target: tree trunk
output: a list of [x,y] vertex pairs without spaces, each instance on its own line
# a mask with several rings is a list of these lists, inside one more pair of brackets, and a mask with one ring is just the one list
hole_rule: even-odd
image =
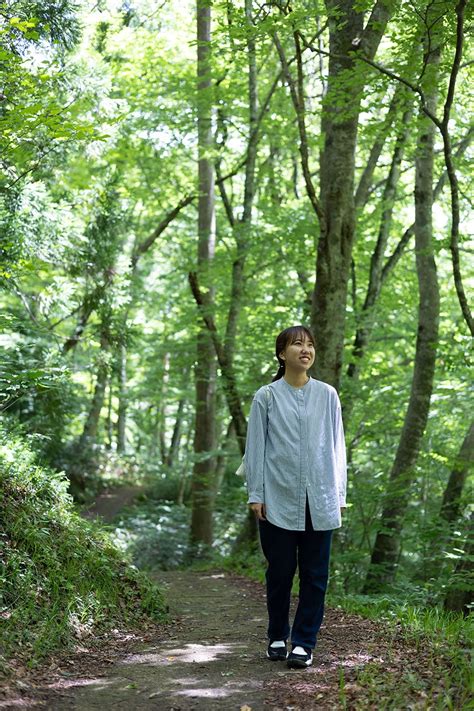
[[108,392],[107,407],[107,422],[106,426],[107,432],[107,442],[106,447],[108,451],[112,450],[114,429],[113,424],[112,414],[113,410],[112,404],[113,396],[113,379],[112,374],[109,374],[107,385]]
[[[246,0],[245,5],[246,22],[249,27],[249,35],[247,43],[249,115],[247,152],[244,188],[244,196],[241,219],[236,221],[233,215],[233,209],[222,182],[218,182],[226,211],[236,243],[236,256],[232,264],[231,295],[224,340],[219,337],[215,321],[207,305],[208,298],[202,292],[198,277],[193,272],[188,275],[193,294],[201,312],[202,317],[211,337],[220,367],[227,402],[241,453],[244,453],[246,434],[246,421],[243,413],[233,366],[238,319],[241,309],[244,290],[244,271],[246,259],[250,245],[250,232],[255,191],[255,166],[257,153],[259,120],[258,109],[257,75],[255,45],[250,29],[253,25],[252,16],[252,0]],[[272,88],[264,105],[270,100]]]
[[[354,71],[357,62],[356,51],[360,51],[367,58],[373,59],[394,5],[377,0],[365,28],[362,11],[356,10],[354,0],[325,0],[329,19],[330,55],[329,59],[327,91],[323,104],[321,128],[324,143],[320,158],[320,198],[317,197],[309,162],[310,156],[306,125],[303,66],[301,45],[305,43],[299,31],[294,32],[297,66],[297,78],[292,77],[281,42],[275,33],[274,38],[296,112],[300,142],[299,147],[302,171],[308,197],[319,223],[319,233],[316,268],[316,282],[312,298],[311,323],[316,339],[316,357],[312,372],[315,377],[339,388],[343,356],[345,317],[348,284],[351,266],[355,219],[354,189],[355,153],[360,102],[365,76],[364,71]],[[340,100],[341,89],[344,93],[344,106]],[[308,46],[315,51],[320,49]]]
[[[419,452],[428,416],[434,376],[438,336],[439,308],[439,289],[436,270],[432,231],[434,139],[435,125],[420,111],[416,158],[415,197],[415,240],[416,262],[419,292],[418,325],[414,370],[408,407],[402,432],[394,463],[391,470],[379,527],[364,588],[365,593],[377,592],[394,580],[399,557],[402,526],[410,495],[410,489],[415,476],[414,466]],[[440,59],[440,48],[437,43],[427,50],[425,79],[426,85],[426,98],[431,110],[435,110],[437,94],[436,89],[438,68]]]
[[119,354],[119,400],[118,409],[117,432],[117,453],[123,453],[126,448],[126,424],[127,402],[127,373],[126,369],[127,361],[127,349],[125,344],[123,341],[120,345]]
[[[328,90],[323,107],[321,129],[324,141],[320,162],[320,200],[323,217],[320,221],[320,233],[317,250],[316,274],[311,323],[316,338],[315,377],[339,389],[343,356],[346,301],[355,228],[354,180],[360,85],[355,79],[345,87],[347,92],[343,106],[338,105],[336,98],[341,89],[342,77],[352,72],[355,59],[348,54],[355,49],[351,42],[363,32],[363,14],[355,11],[353,0],[339,2],[328,0],[325,7],[332,16],[330,23],[330,53],[328,72]],[[338,10],[338,19],[334,19],[334,12]]]
[[462,612],[466,616],[472,609],[473,600],[472,587],[472,580],[474,553],[474,511],[470,516],[470,523],[462,557],[459,560],[455,570],[452,583],[449,587],[444,603],[444,610]]
[[162,362],[163,374],[161,380],[160,386],[155,396],[157,401],[156,409],[155,430],[153,440],[153,449],[156,453],[157,447],[159,450],[159,454],[162,464],[166,464],[167,451],[166,440],[166,406],[169,377],[169,372],[170,352],[164,352]]
[[230,419],[226,432],[222,439],[223,440],[219,455],[218,454],[216,465],[216,479],[215,481],[216,495],[220,492],[224,479],[230,446],[235,432],[232,419]]
[[373,176],[385,144],[390,134],[392,127],[397,120],[400,104],[404,98],[403,89],[401,84],[397,84],[389,108],[375,140],[371,148],[368,158],[361,175],[354,197],[356,210],[364,207],[369,199]]
[[175,459],[179,449],[181,434],[181,425],[182,427],[184,408],[186,399],[183,395],[179,401],[170,446],[167,454],[166,461],[167,466],[170,468],[174,465]]
[[[374,311],[382,286],[382,276],[385,253],[391,230],[393,209],[395,203],[401,163],[405,146],[409,133],[412,116],[412,107],[410,106],[403,114],[401,129],[396,141],[390,169],[385,185],[382,202],[384,207],[382,214],[378,235],[374,251],[371,258],[369,281],[363,307],[358,319],[361,325],[357,329],[352,353],[353,359],[348,368],[348,375],[354,379],[358,376],[360,360],[363,356],[368,344],[372,327]],[[348,402],[346,403],[345,416],[347,417]]]
[[440,567],[444,567],[450,563],[443,554],[447,547],[458,547],[459,541],[457,535],[453,535],[454,531],[458,527],[460,518],[463,493],[470,469],[474,461],[474,420],[470,426],[465,436],[451,471],[444,493],[440,510],[440,522],[436,522],[433,528],[433,535],[429,549],[426,555],[427,561],[425,579],[439,574]]
[[[326,7],[329,14],[330,51],[327,92],[323,105],[321,127],[324,143],[320,158],[320,232],[317,249],[316,280],[313,296],[311,323],[316,340],[316,357],[313,369],[315,377],[339,389],[342,371],[346,306],[355,230],[354,176],[355,172],[355,154],[361,94],[366,75],[358,65],[355,73],[356,60],[354,54],[357,49],[366,57],[372,59],[375,55],[394,5],[378,0],[373,7],[369,20],[364,28],[362,13],[355,9],[354,0],[326,0]],[[345,98],[343,107],[338,97],[342,87]]]
[[[206,0],[197,0],[197,56],[198,96],[197,100],[198,120],[198,167],[199,189],[198,218],[198,273],[206,294],[205,310],[212,311],[214,291],[210,276],[210,270],[214,255],[215,243],[214,185],[213,161],[210,156],[213,146],[212,121],[212,91],[210,58],[211,46],[211,6]],[[196,412],[194,446],[195,458],[192,479],[192,514],[190,538],[192,544],[211,545],[213,540],[213,519],[215,460],[213,453],[216,447],[215,426],[215,398],[216,360],[212,340],[204,323],[197,337],[197,360],[195,370],[196,392]]]
[[108,354],[110,343],[108,324],[103,323],[101,328],[100,345],[99,361],[97,369],[97,376],[92,401],[79,443],[80,449],[96,443],[97,434],[101,411],[104,403],[105,393],[109,371]]
[[464,439],[455,463],[451,472],[443,497],[440,514],[449,524],[455,523],[460,515],[461,498],[468,475],[474,461],[474,421],[473,421]]

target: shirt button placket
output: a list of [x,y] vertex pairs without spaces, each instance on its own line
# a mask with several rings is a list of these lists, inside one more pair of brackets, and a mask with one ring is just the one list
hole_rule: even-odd
[[[298,392],[298,404],[300,433],[300,481],[299,502],[298,523],[298,527],[303,525],[306,507],[306,482],[305,469],[304,454],[306,446],[305,437],[303,411],[304,413],[304,396],[303,391],[301,388]],[[301,520],[301,513],[303,510],[303,520]],[[302,501],[302,496],[305,499]]]

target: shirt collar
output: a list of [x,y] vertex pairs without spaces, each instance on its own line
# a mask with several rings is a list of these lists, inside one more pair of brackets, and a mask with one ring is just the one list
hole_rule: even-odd
[[303,390],[309,387],[312,380],[311,376],[310,375],[308,382],[303,385],[303,386],[297,387],[290,385],[282,376],[281,380],[283,381],[284,386],[288,389],[292,391]]

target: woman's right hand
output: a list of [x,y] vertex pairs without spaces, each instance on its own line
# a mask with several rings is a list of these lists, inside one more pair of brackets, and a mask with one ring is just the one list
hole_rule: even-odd
[[249,505],[258,520],[266,520],[266,511],[265,504],[261,503],[250,503]]

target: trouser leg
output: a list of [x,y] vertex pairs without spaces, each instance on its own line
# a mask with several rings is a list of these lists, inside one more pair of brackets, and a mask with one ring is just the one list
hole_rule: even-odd
[[266,574],[267,604],[269,622],[268,627],[268,639],[273,640],[286,640],[289,636],[290,629],[289,622],[289,614],[291,590],[297,563],[297,532],[280,528],[266,521],[259,521],[260,540],[263,552],[268,563]]
[[300,583],[299,600],[291,635],[292,644],[314,649],[316,643],[316,638],[323,620],[325,596],[328,582],[331,539],[332,541],[332,530],[326,531],[313,531],[308,508],[306,519],[309,524],[304,532],[298,532],[298,563]]

